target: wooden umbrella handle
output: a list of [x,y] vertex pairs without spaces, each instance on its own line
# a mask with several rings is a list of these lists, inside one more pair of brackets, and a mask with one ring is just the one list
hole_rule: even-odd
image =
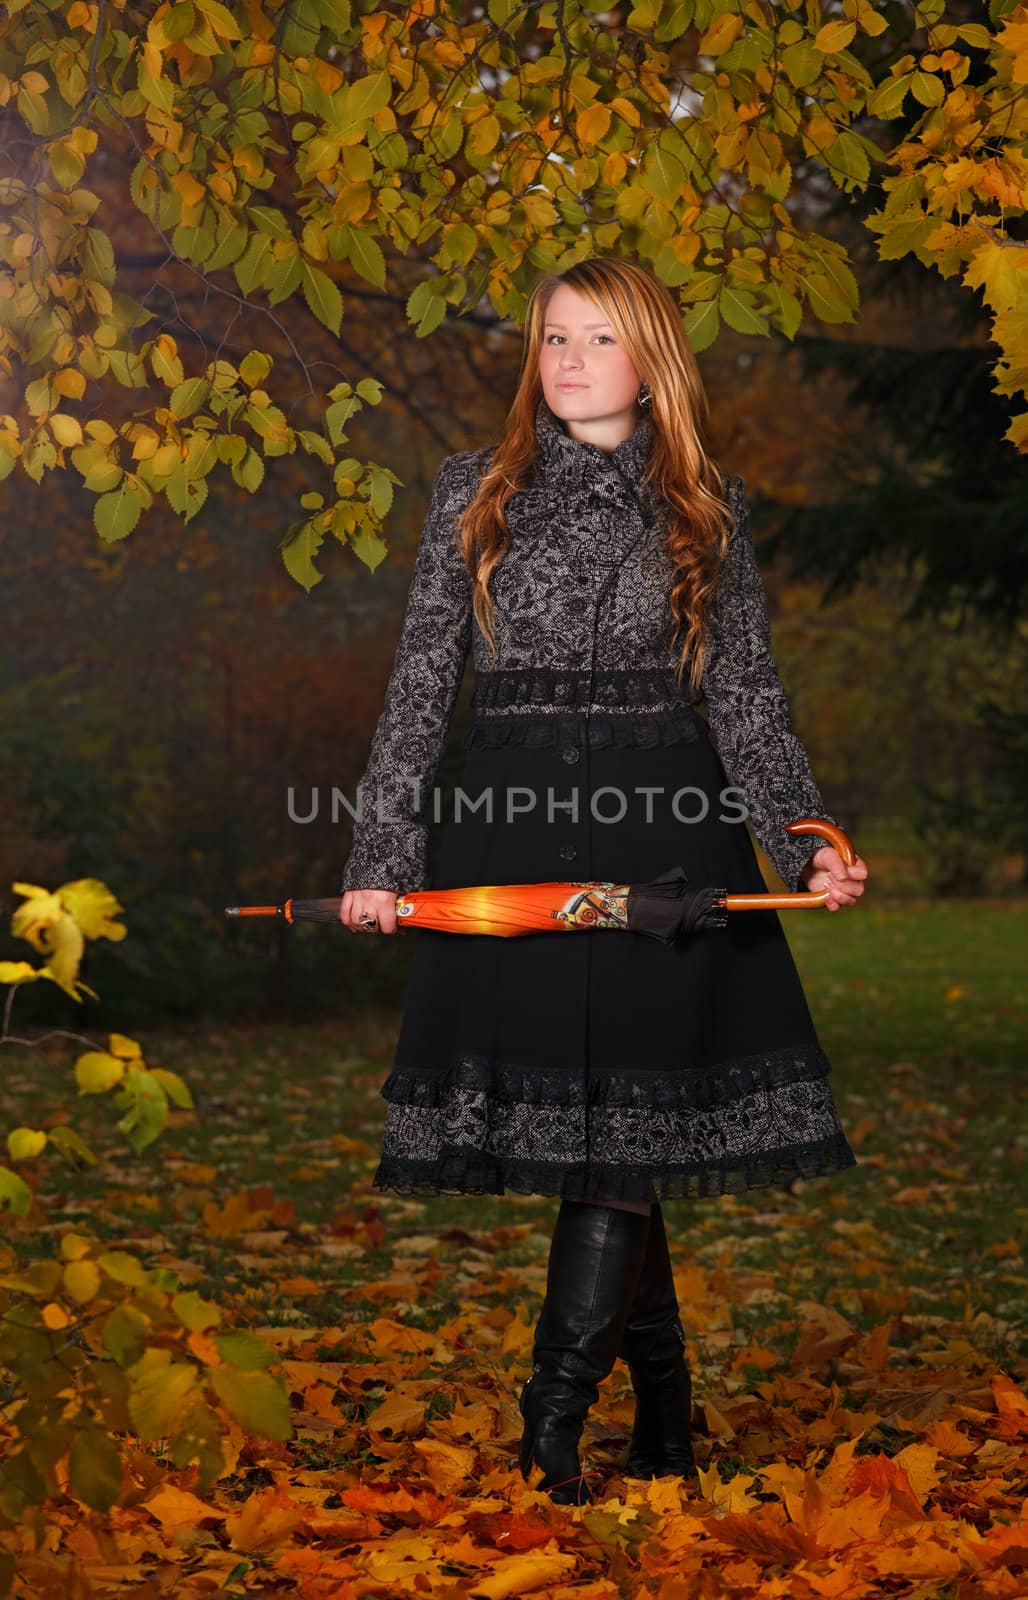
[[[727,894],[723,903],[726,910],[774,909],[822,906],[827,899],[828,887],[819,892],[801,891],[770,892],[759,894]],[[784,824],[784,830],[793,835],[815,834],[827,839],[837,851],[846,865],[852,865],[857,859],[856,850],[845,832],[834,824],[822,819],[803,818]]]

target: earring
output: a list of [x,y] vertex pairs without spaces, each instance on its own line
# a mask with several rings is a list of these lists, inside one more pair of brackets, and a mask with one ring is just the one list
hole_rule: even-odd
[[652,401],[652,392],[648,383],[644,382],[638,393],[637,398],[638,404],[643,407],[649,407]]

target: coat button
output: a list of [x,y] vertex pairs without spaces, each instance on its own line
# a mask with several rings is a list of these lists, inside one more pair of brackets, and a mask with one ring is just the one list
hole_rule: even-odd
[[580,753],[577,748],[566,748],[563,752],[563,758],[565,762],[570,764],[579,761]]
[[576,846],[566,844],[559,847],[559,853],[561,858],[565,860],[573,860],[577,854]]

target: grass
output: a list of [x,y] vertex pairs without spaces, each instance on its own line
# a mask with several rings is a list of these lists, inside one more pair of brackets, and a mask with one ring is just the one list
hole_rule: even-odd
[[[1028,1029],[1023,973],[1028,900],[878,904],[868,900],[856,913],[782,913],[820,1038],[833,1064],[832,1087],[860,1166],[836,1177],[733,1197],[669,1202],[665,1206],[687,1326],[708,1341],[734,1327],[758,1341],[795,1334],[797,1308],[817,1302],[867,1330],[894,1316],[923,1328],[959,1321],[980,1350],[1007,1362],[1024,1347],[1026,1300],[1022,1247],[1028,1214],[1022,1075]],[[147,1061],[181,1072],[195,1093],[197,1113],[178,1113],[164,1138],[141,1157],[46,1180],[60,1188],[67,1220],[88,1216],[95,1229],[180,1268],[193,1287],[233,1306],[243,1323],[329,1327],[390,1312],[427,1329],[459,1316],[467,1286],[488,1277],[496,1302],[513,1315],[534,1319],[556,1199],[530,1196],[410,1198],[371,1189],[385,1104],[377,1092],[391,1064],[399,1013],[378,1008],[350,1012],[329,1023],[248,1027],[200,1023],[188,1028],[139,1030]],[[5,1126],[38,1125],[71,1101],[74,1047],[55,1041],[37,1050],[7,1045],[0,1100]],[[254,1212],[220,1213],[227,1197],[265,1185]],[[110,1116],[108,1108],[85,1100],[74,1109],[83,1134]]]

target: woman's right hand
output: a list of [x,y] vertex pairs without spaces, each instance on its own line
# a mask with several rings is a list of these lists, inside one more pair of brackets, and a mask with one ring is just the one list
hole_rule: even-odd
[[[353,889],[345,892],[342,896],[340,910],[340,922],[356,933],[395,933],[397,924],[396,913],[396,893],[390,890],[370,889]],[[362,914],[375,918],[376,926],[372,928],[359,926]]]

